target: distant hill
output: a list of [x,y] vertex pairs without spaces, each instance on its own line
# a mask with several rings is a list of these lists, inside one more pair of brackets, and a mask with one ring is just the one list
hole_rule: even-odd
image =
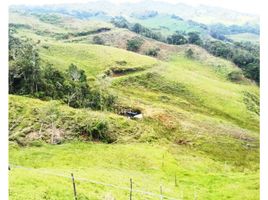
[[[108,16],[112,16],[121,15],[129,16],[130,14],[137,17],[139,13],[144,13],[150,11],[161,14],[171,14],[176,15],[186,20],[192,20],[197,22],[209,24],[213,23],[236,24],[252,23],[257,24],[259,23],[259,17],[255,15],[243,13],[232,10],[216,7],[207,6],[205,5],[193,6],[181,3],[174,4],[163,2],[148,0],[150,1],[143,1],[135,3],[128,3],[114,4],[109,1],[99,1],[81,4],[60,4],[56,5],[36,6],[12,6],[11,9],[22,9],[28,12],[41,12],[48,13],[55,12],[75,16],[81,18],[88,18],[95,17],[104,19]],[[156,16],[155,14],[150,16]]]

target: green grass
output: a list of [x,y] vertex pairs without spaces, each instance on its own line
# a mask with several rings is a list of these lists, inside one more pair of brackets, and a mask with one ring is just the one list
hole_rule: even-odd
[[[110,145],[91,143],[73,143],[56,146],[50,145],[44,145],[40,147],[35,147],[19,148],[15,146],[10,146],[10,163],[49,172],[70,176],[71,171],[77,178],[84,178],[125,187],[129,187],[129,178],[132,178],[134,182],[134,189],[149,191],[159,194],[159,186],[163,185],[163,194],[167,196],[172,196],[180,199],[182,193],[185,199],[193,199],[195,192],[199,199],[258,199],[258,172],[234,172],[231,166],[214,161],[205,156],[182,147],[176,148],[170,146],[142,144],[120,144]],[[23,169],[14,168],[9,172],[10,196],[11,199],[45,199],[68,199],[72,198],[72,189],[71,180],[66,178],[49,175]],[[128,198],[128,192],[85,182],[77,180],[77,191],[81,199],[103,199],[104,196],[109,193],[117,199],[124,199]],[[134,192],[133,198],[138,199],[156,199],[146,195],[142,196]],[[177,187],[175,187],[174,179],[175,173],[177,178]]]
[[[72,62],[84,70],[89,78],[89,83],[93,88],[97,78],[109,69],[124,70],[132,73],[124,73],[117,77],[110,77],[111,83],[109,88],[118,98],[118,106],[135,108],[142,111],[144,118],[140,120],[131,120],[112,112],[104,112],[87,109],[75,109],[56,101],[43,101],[26,97],[10,95],[9,104],[10,147],[9,152],[9,163],[56,173],[62,173],[68,176],[73,172],[74,176],[129,187],[129,177],[134,179],[134,188],[159,193],[159,186],[163,186],[164,195],[180,198],[183,192],[184,199],[194,199],[194,192],[201,199],[246,199],[250,200],[259,199],[259,89],[254,83],[246,82],[240,84],[231,82],[227,78],[228,73],[239,69],[229,62],[213,57],[203,50],[194,46],[179,46],[177,51],[165,50],[175,55],[170,59],[163,61],[121,49],[107,46],[56,41],[48,35],[38,35],[31,29],[20,29],[17,34],[27,36],[41,42],[38,46],[42,63],[50,63],[60,70],[66,70]],[[66,178],[42,174],[28,170],[16,168],[9,172],[9,185],[10,199],[69,199],[73,198],[71,181]],[[105,195],[110,194],[120,200],[128,198],[129,192],[76,180],[79,199],[104,199]],[[85,21],[67,22],[55,25],[31,18],[30,24],[38,23],[37,29],[48,29],[52,32],[65,33],[70,30],[75,31],[76,26],[89,28],[90,22]],[[49,145],[52,130],[60,135],[61,145]],[[184,51],[192,47],[195,53],[194,59],[185,58]],[[156,199],[134,193],[134,199]],[[51,110],[57,111],[53,121],[55,126],[53,130],[50,115]],[[29,19],[16,17],[15,22],[26,23]],[[103,135],[105,139],[93,137],[96,132]],[[178,186],[174,186],[174,174],[177,174]],[[99,123],[105,124],[105,128],[100,128]],[[146,41],[150,47],[150,41]],[[172,23],[167,26],[173,27]]]
[[[226,80],[226,74],[215,70],[214,67],[208,66],[198,61],[188,59],[182,56],[177,56],[171,61],[151,70],[157,73],[150,77],[146,75],[137,75],[136,77],[122,78],[123,79],[118,81],[123,83],[117,89],[122,88],[122,85],[128,85],[133,91],[127,90],[134,95],[142,98],[148,94],[147,90],[155,91],[159,96],[169,94],[171,99],[177,97],[193,108],[186,107],[193,111],[191,114],[194,114],[198,110],[206,115],[218,117],[232,122],[244,128],[248,128],[257,131],[259,130],[258,117],[259,116],[249,110],[243,100],[244,98],[244,92],[248,92],[256,95],[257,97],[259,92],[257,87],[251,84],[245,85],[236,84]],[[135,86],[145,88],[144,95],[139,93],[140,94],[135,95],[136,90]],[[182,103],[179,107],[184,109],[185,103]]]
[[204,29],[194,25],[192,25],[186,21],[174,19],[172,19],[170,15],[164,15],[160,14],[156,16],[151,18],[144,19],[130,18],[129,20],[132,22],[139,23],[146,27],[150,28],[155,31],[163,33],[165,35],[170,35],[176,32],[177,31],[181,31],[192,32],[190,31],[204,32]]
[[41,57],[44,61],[52,64],[56,67],[63,70],[68,69],[68,66],[72,63],[76,65],[81,69],[85,70],[86,74],[89,76],[96,76],[100,74],[106,70],[115,67],[120,67],[117,61],[126,61],[126,67],[140,69],[149,68],[153,66],[159,62],[155,59],[147,56],[140,55],[124,50],[112,47],[108,47],[100,45],[77,44],[61,43],[54,42],[52,43],[44,43],[50,47],[47,49],[41,47],[40,52]]
[[248,41],[256,44],[259,44],[259,36],[255,34],[247,33],[243,33],[239,34],[227,35],[227,37],[235,41],[240,42],[244,42]]
[[[16,96],[10,95],[9,100],[9,119],[10,129],[9,138],[11,141],[15,141],[22,145],[30,144],[36,140],[42,140],[50,143],[51,134],[51,130],[65,133],[59,138],[61,142],[75,140],[94,140],[106,142],[114,142],[135,141],[143,135],[144,138],[149,132],[153,133],[153,129],[144,123],[139,123],[133,120],[129,120],[125,117],[113,113],[107,112],[93,111],[89,109],[74,109],[55,101],[51,101],[47,102],[26,97]],[[100,123],[105,125],[105,128],[99,127]],[[97,137],[99,134],[102,135],[103,139]],[[55,127],[55,130],[53,130],[52,121]],[[51,119],[51,115],[56,116]]]

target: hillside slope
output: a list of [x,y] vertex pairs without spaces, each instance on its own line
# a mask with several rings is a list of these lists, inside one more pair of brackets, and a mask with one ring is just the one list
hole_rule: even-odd
[[[65,179],[73,172],[77,178],[85,178],[76,181],[79,199],[126,199],[129,195],[128,187],[130,177],[134,182],[134,189],[159,194],[160,185],[163,185],[163,194],[177,199],[246,199],[251,200],[259,198],[259,87],[245,78],[242,82],[233,82],[227,76],[232,72],[241,70],[230,62],[210,55],[203,49],[194,45],[173,46],[145,38],[140,51],[135,53],[125,50],[127,39],[139,36],[125,29],[119,29],[106,22],[95,28],[94,22],[85,20],[68,21],[65,16],[56,24],[32,16],[19,19],[17,15],[11,21],[16,30],[16,36],[31,38],[36,45],[41,58],[42,68],[51,63],[59,71],[66,71],[71,63],[86,71],[88,85],[93,88],[104,82],[108,90],[118,97],[113,111],[98,111],[87,108],[74,109],[59,101],[44,101],[25,96],[9,95],[9,138],[10,142],[9,161],[12,167],[9,173],[10,199],[69,199],[73,196],[70,179]],[[144,117],[139,120],[134,120],[122,115],[121,110],[139,111]],[[159,57],[150,57],[143,54],[151,47],[160,48]],[[143,195],[136,191],[132,194],[135,199],[153,199],[157,196]],[[104,39],[105,45],[92,44],[92,38],[97,35]],[[190,49],[194,52],[190,58],[186,53]],[[103,32],[95,32],[105,27],[110,29]],[[110,185],[117,185],[121,190]],[[78,32],[76,26],[82,27]],[[29,22],[30,27],[24,26]]]

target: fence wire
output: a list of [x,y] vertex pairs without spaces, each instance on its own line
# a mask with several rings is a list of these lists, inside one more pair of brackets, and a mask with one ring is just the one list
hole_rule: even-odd
[[[72,179],[72,177],[65,174],[55,173],[47,170],[43,170],[32,168],[30,168],[18,165],[9,164],[9,166],[11,170],[14,168],[18,168],[26,170],[33,171],[37,173],[42,174],[51,175],[65,178]],[[100,185],[108,187],[112,187],[116,189],[127,191],[130,191],[130,188],[116,185],[108,183],[98,181],[90,179],[85,178],[75,177],[75,180],[77,180],[90,183],[93,184]],[[168,196],[155,193],[147,191],[145,191],[137,189],[132,189],[132,193],[136,192],[141,194],[150,196],[157,197],[161,199],[178,200],[183,200],[181,199],[180,199]]]

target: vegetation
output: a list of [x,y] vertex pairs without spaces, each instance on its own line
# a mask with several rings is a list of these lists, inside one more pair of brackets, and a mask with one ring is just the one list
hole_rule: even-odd
[[[59,21],[52,23],[53,17],[43,12],[51,12],[49,7],[39,9],[26,7],[27,12],[11,12],[9,51],[9,76],[10,80],[9,111],[9,162],[11,166],[9,173],[9,194],[11,199],[73,199],[71,180],[54,174],[59,174],[70,177],[70,173],[74,173],[77,189],[78,199],[125,199],[129,197],[129,191],[83,181],[82,178],[128,188],[130,177],[133,181],[133,189],[151,192],[158,194],[162,184],[163,194],[178,199],[217,199],[254,200],[259,198],[259,86],[246,78],[258,79],[259,45],[248,42],[239,42],[215,39],[211,40],[209,26],[182,18],[176,13],[164,14],[158,11],[127,13],[127,19],[120,17],[111,18],[108,12],[101,12],[107,7],[111,8],[108,4],[98,11],[85,11],[72,8],[72,13],[63,7],[65,15],[58,15],[57,5],[54,9]],[[151,199],[156,197],[133,192],[133,199]],[[130,112],[140,113],[142,118],[127,118]],[[33,169],[15,168],[12,164]],[[41,20],[37,13],[48,19]],[[162,37],[155,37],[159,31]]]
[[194,56],[194,53],[191,48],[187,50],[186,53],[186,57],[191,58],[195,57]]
[[[11,146],[9,153],[12,164],[35,168],[35,170],[28,170],[17,168],[12,168],[9,172],[9,184],[10,198],[15,200],[24,199],[44,198],[73,199],[73,192],[71,179],[48,174],[62,174],[70,178],[70,173],[74,173],[78,198],[81,199],[103,199],[109,196],[118,199],[124,199],[129,198],[129,192],[112,187],[95,184],[77,179],[82,178],[119,186],[128,188],[130,177],[133,181],[133,190],[141,190],[159,194],[160,181],[163,189],[163,195],[178,198],[192,199],[196,196],[201,199],[213,199],[217,198],[226,199],[259,199],[259,193],[257,189],[259,185],[259,177],[257,173],[233,171],[232,166],[227,163],[223,165],[209,158],[205,155],[180,146],[176,147],[153,144],[154,145],[138,144],[117,144],[111,145],[96,143],[83,143],[73,142],[68,144],[64,144],[57,146],[42,144],[40,148],[34,146],[21,149],[16,146]],[[133,191],[133,198],[138,199],[151,199],[156,198],[151,196],[138,193]],[[175,187],[175,175],[176,173],[177,185]],[[31,162],[34,156],[36,162]],[[41,174],[44,170],[47,174]]]
[[233,25],[227,26],[223,24],[219,23],[215,24],[210,25],[210,28],[212,31],[222,35],[236,34],[243,33],[248,33],[259,34],[260,32],[259,27],[256,25],[245,24],[243,25]]
[[[127,119],[115,114],[98,112],[87,109],[77,109],[71,108],[57,101],[53,101],[47,102],[30,98],[11,95],[9,99],[9,126],[10,130],[9,137],[10,141],[15,141],[22,146],[29,145],[36,140],[44,141],[48,143],[54,144],[56,139],[58,144],[67,141],[77,140],[84,141],[101,141],[107,143],[111,143],[119,140],[119,141],[128,136],[141,134],[139,130],[138,125],[135,121],[127,121]],[[54,141],[51,141],[51,136],[54,135]],[[146,129],[146,126],[142,126],[143,128]]]
[[259,44],[259,36],[255,34],[249,33],[242,33],[240,34],[235,34],[227,35],[227,38],[231,39],[232,41],[239,42],[250,42],[254,44]]
[[111,24],[112,22],[116,27],[121,28],[125,28],[129,29],[130,28],[130,24],[125,18],[120,16],[120,17],[118,16],[116,17],[115,17],[111,20]]
[[187,39],[181,34],[177,33],[175,34],[174,34],[167,38],[167,41],[169,44],[180,45],[188,43]]
[[130,30],[134,32],[144,36],[150,38],[160,41],[164,41],[164,39],[162,35],[160,34],[162,33],[157,32],[157,33],[150,30],[151,29],[146,28],[140,24],[139,23],[135,23]]
[[60,99],[72,107],[78,108],[79,107],[90,107],[95,109],[99,109],[104,106],[105,108],[110,109],[115,102],[115,97],[107,93],[107,91],[100,92],[95,90],[93,91],[89,86],[87,82],[87,77],[84,70],[79,70],[75,64],[71,64],[66,72],[62,72],[50,65],[43,67],[41,67],[39,55],[36,49],[29,41],[24,42],[10,36],[10,63],[11,63],[9,71],[9,91],[11,94],[28,95],[43,99]]
[[189,32],[188,35],[188,42],[191,44],[201,45],[200,46],[202,45],[202,41],[198,33],[194,32]]
[[140,38],[132,38],[132,39],[127,41],[127,50],[133,51],[136,52],[138,51],[143,43],[142,39]]
[[230,73],[229,72],[228,77],[231,81],[238,82],[242,81],[244,78],[243,73],[240,71],[234,71]]
[[214,55],[222,57],[231,60],[244,71],[244,75],[249,78],[259,83],[259,52],[256,48],[255,51],[251,51],[245,46],[239,43],[235,43],[235,45],[230,44],[221,42],[219,41],[207,41],[204,45],[204,46],[208,51]]
[[96,44],[103,45],[104,43],[103,39],[102,38],[98,36],[94,36],[93,39],[93,43]]
[[[237,65],[244,71],[244,75],[248,78],[253,80],[259,84],[259,52],[258,47],[254,49],[254,53],[247,48],[252,46],[246,43],[235,42],[234,44],[227,42],[233,42],[224,35],[228,34],[240,33],[249,32],[259,34],[257,27],[253,27],[246,25],[242,26],[234,25],[229,27],[221,24],[210,25],[210,35],[219,40],[213,41],[208,40],[204,42],[200,37],[200,33],[196,32],[188,32],[186,35],[185,32],[177,31],[173,34],[167,37],[168,38],[163,38],[161,34],[156,34],[149,29],[145,27],[138,23],[136,23],[133,25],[124,18],[117,18],[116,26],[122,28],[122,24],[128,24],[123,28],[127,28],[132,31],[139,34],[149,38],[175,45],[182,45],[187,43],[199,45],[199,46],[203,47],[215,56],[219,56],[232,61]],[[133,41],[128,45],[127,49],[133,51],[138,51],[139,47],[138,42]],[[204,25],[191,21],[188,22],[196,26],[200,26],[204,31],[208,28]],[[150,53],[147,50],[146,54]],[[133,46],[133,48],[128,46]]]
[[146,55],[155,57],[159,54],[157,53],[161,50],[158,48],[151,48],[146,51]]

